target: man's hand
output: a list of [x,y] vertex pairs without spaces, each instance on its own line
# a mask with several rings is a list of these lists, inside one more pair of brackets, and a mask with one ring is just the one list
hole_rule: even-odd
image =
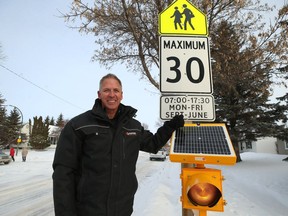
[[167,125],[175,130],[177,130],[179,128],[184,126],[184,116],[182,115],[177,115],[175,116],[171,119],[171,120],[167,122]]

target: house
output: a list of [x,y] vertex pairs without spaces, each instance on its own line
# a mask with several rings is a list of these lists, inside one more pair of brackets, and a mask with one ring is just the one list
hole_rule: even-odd
[[29,123],[24,123],[21,129],[20,128],[21,138],[21,142],[20,147],[24,146],[28,146],[29,139],[31,132],[31,130],[32,126],[30,129]]
[[48,139],[50,140],[50,144],[56,145],[58,141],[62,128],[57,126],[51,125],[49,125],[49,132]]
[[[50,142],[50,144],[57,144],[61,131],[61,128],[57,126],[51,125],[49,125],[49,131],[48,138]],[[32,132],[32,127],[33,127],[32,125],[30,129],[29,127],[29,123],[25,123],[21,129],[21,140],[22,138],[21,146],[29,146],[29,139],[30,135]]]
[[286,141],[281,140],[277,139],[276,143],[277,153],[280,154],[284,155],[288,155],[288,142]]
[[277,148],[276,143],[277,139],[273,137],[260,137],[262,138],[258,138],[257,141],[254,141],[248,140],[239,144],[239,148],[241,153],[244,152],[251,152],[262,153],[266,153],[277,154]]

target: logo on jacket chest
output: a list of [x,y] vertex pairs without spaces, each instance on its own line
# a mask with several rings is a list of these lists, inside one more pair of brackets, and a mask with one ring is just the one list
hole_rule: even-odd
[[127,131],[125,133],[126,136],[137,136],[137,134],[138,133],[134,132],[129,131],[131,132]]

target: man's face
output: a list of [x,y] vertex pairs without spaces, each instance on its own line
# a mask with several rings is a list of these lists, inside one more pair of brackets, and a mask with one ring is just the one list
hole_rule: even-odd
[[98,92],[98,98],[101,99],[102,103],[102,106],[107,109],[105,110],[108,112],[116,112],[123,97],[122,89],[119,83],[116,79],[110,78],[108,78],[103,81],[101,88]]

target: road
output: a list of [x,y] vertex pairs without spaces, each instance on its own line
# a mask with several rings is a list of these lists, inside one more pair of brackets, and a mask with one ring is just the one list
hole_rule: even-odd
[[52,191],[52,169],[51,164],[53,159],[54,151],[50,150],[51,151],[29,151],[27,158],[27,162],[21,162],[21,152],[15,157],[15,161],[7,165],[0,165],[0,216],[41,216],[54,215]]
[[[3,216],[49,216],[54,214],[52,191],[52,168],[51,166],[54,154],[54,150],[40,152],[30,151],[27,157],[27,162],[22,162],[20,155],[16,156],[16,161],[6,165],[0,165],[0,215]],[[157,196],[158,188],[162,181],[155,181],[155,179],[165,179],[167,178],[160,175],[165,175],[165,167],[169,164],[168,160],[164,162],[149,160],[149,155],[145,153],[141,153],[137,165],[137,173],[139,184],[138,191],[135,200],[135,210],[134,215],[140,215],[148,200],[144,197],[151,197],[152,193],[154,194],[154,200]]]
[[[243,161],[233,166],[210,166],[216,168],[221,168],[225,180],[223,183],[224,198],[229,203],[225,207],[225,212],[215,212],[209,211],[208,215],[215,216],[224,216],[237,215],[256,216],[269,215],[282,216],[287,215],[288,207],[287,203],[288,197],[288,192],[287,183],[288,179],[287,170],[287,162],[281,161],[288,156],[281,155],[254,153],[246,153],[241,155]],[[28,152],[27,162],[21,162],[21,155],[16,156],[16,161],[6,165],[0,165],[0,216],[53,216],[52,179],[52,168],[51,166],[54,154],[54,148],[48,151],[41,152],[31,151]],[[180,198],[181,194],[181,186],[180,175],[181,165],[177,163],[171,163],[168,158],[165,162],[157,161],[149,161],[149,155],[145,153],[140,153],[137,165],[137,174],[139,185],[137,192],[135,196],[133,216],[170,216],[181,215],[182,210]]]

